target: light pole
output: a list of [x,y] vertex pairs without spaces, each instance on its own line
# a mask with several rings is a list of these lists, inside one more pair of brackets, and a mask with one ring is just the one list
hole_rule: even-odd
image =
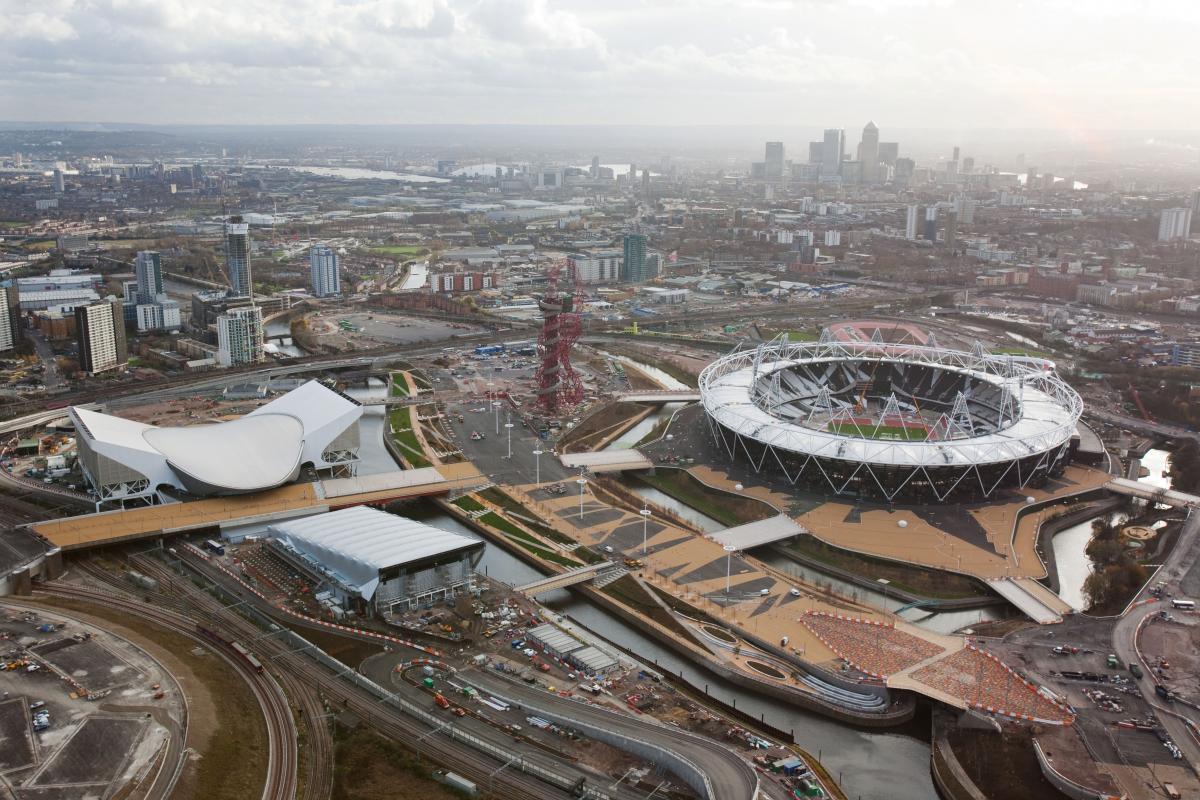
[[727,544],[722,547],[726,553],[727,559],[727,571],[725,592],[727,598],[730,592],[731,574],[731,554],[737,550],[736,546]]
[[493,400],[492,404],[495,414],[495,433],[498,435],[500,427],[499,418],[499,410],[502,404],[500,400]]
[[885,610],[887,605],[888,599],[888,587],[891,581],[885,578],[878,578],[877,581],[883,588],[883,590],[885,601]]
[[512,422],[510,421],[505,423],[505,427],[507,432],[507,459],[512,459],[511,438],[512,430],[514,426]]
[[645,505],[644,508],[639,512],[643,519],[643,539],[642,554],[644,557],[647,553],[647,543],[648,521],[651,515],[651,511]]
[[581,521],[583,519],[584,505],[584,492],[587,482],[583,475],[583,470],[581,469],[580,477],[576,481],[580,488],[580,502],[579,517]]
[[540,485],[540,457],[543,453],[539,446],[533,450],[533,454],[535,457],[535,468],[536,472],[535,483]]

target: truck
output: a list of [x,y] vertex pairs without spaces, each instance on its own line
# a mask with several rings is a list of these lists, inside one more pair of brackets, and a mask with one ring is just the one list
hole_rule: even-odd
[[434,694],[434,700],[437,706],[443,709],[448,709],[450,706],[450,704],[446,697],[439,692]]
[[434,779],[470,797],[476,796],[478,791],[475,783],[455,773],[444,770],[435,770],[433,774]]
[[1106,665],[1108,668],[1119,669],[1120,663],[1118,657],[1114,654],[1109,653],[1106,660]]
[[1129,662],[1128,667],[1129,671],[1135,678],[1140,679],[1143,677],[1143,672],[1141,668],[1138,664],[1134,662]]

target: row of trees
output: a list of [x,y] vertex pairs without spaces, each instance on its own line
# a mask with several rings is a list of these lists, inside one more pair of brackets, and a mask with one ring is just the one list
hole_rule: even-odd
[[1136,560],[1136,551],[1126,548],[1121,538],[1121,524],[1114,524],[1109,517],[1093,521],[1093,537],[1086,550],[1094,565],[1094,572],[1085,580],[1084,589],[1091,609],[1104,609],[1121,604],[1144,584],[1147,578],[1146,568]]

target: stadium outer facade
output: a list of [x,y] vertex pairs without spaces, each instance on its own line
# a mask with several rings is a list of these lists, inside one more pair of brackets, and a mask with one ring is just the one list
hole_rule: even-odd
[[979,345],[969,352],[924,345],[834,341],[825,333],[819,342],[789,343],[780,339],[718,358],[701,373],[699,383],[703,407],[715,440],[732,461],[746,463],[758,473],[773,473],[791,484],[818,491],[895,502],[957,502],[988,499],[1003,491],[1037,486],[1058,475],[1067,465],[1083,406],[1080,396],[1056,374],[1053,363],[1043,359],[989,354]]

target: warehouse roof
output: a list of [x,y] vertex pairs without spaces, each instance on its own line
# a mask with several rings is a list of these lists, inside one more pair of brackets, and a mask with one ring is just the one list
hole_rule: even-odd
[[282,521],[268,526],[273,534],[291,547],[314,558],[346,585],[355,588],[364,600],[372,598],[380,580],[380,572],[390,568],[447,555],[466,549],[483,546],[477,538],[444,530],[365,506],[357,506],[299,519]]

